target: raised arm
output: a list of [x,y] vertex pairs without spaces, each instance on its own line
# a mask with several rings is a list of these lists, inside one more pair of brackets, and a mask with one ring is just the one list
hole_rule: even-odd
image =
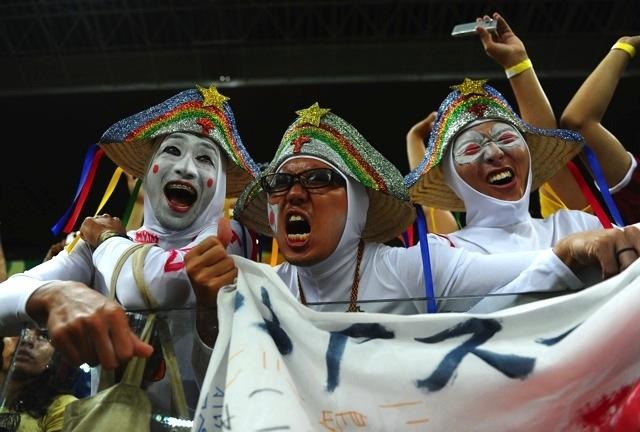
[[[425,118],[412,126],[408,132],[406,138],[407,154],[409,166],[411,170],[416,168],[424,156],[425,150],[424,140],[429,136],[437,112],[433,111]],[[422,206],[426,219],[429,231],[441,234],[451,233],[459,229],[457,222],[453,215],[450,211],[424,206]]]
[[[562,114],[560,122],[563,127],[575,130],[583,135],[601,164],[604,175],[610,187],[616,185],[624,178],[632,164],[631,158],[616,136],[606,129],[601,122],[611,101],[620,79],[632,57],[631,53],[640,48],[640,35],[630,37],[626,36],[619,39],[617,44],[611,49],[583,83],[571,100]],[[615,48],[615,46],[627,47],[627,50]]]
[[[494,13],[493,18],[497,23],[497,29],[494,34],[479,26],[476,31],[487,55],[494,60],[504,69],[515,97],[520,115],[525,122],[540,128],[553,129],[557,127],[556,119],[551,105],[536,74],[523,42],[513,31],[504,18],[499,13]],[[584,209],[587,205],[586,199],[581,192],[578,185],[569,170],[565,167],[553,176],[548,183],[567,207],[573,209]]]

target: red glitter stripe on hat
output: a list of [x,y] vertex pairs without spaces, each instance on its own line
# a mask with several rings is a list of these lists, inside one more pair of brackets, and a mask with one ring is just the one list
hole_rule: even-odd
[[388,188],[383,178],[373,166],[367,161],[353,144],[343,135],[337,130],[325,123],[321,123],[318,127],[306,123],[292,128],[285,136],[282,140],[289,141],[294,140],[299,136],[304,134],[315,138],[329,145],[329,147],[336,151],[347,166],[360,182],[364,185],[372,189],[383,192],[387,192]]

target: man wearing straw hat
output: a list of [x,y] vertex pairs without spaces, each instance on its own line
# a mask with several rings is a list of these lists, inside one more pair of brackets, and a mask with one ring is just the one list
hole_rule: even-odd
[[[398,170],[370,145],[353,126],[317,103],[297,112],[298,117],[286,131],[271,163],[242,194],[235,207],[234,216],[258,233],[275,236],[286,261],[274,268],[292,293],[303,303],[323,311],[378,312],[408,314],[424,313],[426,309],[424,301],[409,300],[424,296],[425,277],[420,245],[407,248],[386,246],[383,242],[393,239],[414,220],[414,211]],[[437,297],[462,295],[483,296],[495,289],[529,289],[558,285],[575,287],[581,283],[564,263],[577,267],[609,258],[605,248],[616,242],[628,241],[640,247],[640,230],[632,233],[598,231],[563,241],[554,251],[550,250],[490,255],[476,254],[446,246],[434,239],[429,239],[430,265]],[[205,240],[185,256],[187,270],[194,283],[216,295],[220,286],[212,278],[220,256],[209,251]],[[442,303],[439,310],[450,310],[450,306]]]
[[[127,234],[121,220],[107,215],[85,219],[80,230],[82,240],[69,252],[65,251],[48,261],[30,270],[12,277],[0,286],[0,330],[4,334],[14,333],[23,323],[33,321],[48,328],[54,345],[74,363],[100,364],[110,370],[135,355],[149,356],[152,350],[131,332],[122,306],[105,298],[115,263],[133,243],[154,244],[144,261],[144,279],[152,296],[162,308],[195,306],[198,301],[184,268],[184,254],[204,238],[225,231],[220,237],[229,241],[229,252],[251,257],[253,244],[245,229],[236,222],[230,227],[222,220],[225,197],[235,197],[257,173],[257,167],[248,154],[240,138],[228,98],[220,94],[215,87],[198,87],[180,93],[159,104],[116,123],[103,134],[98,145],[119,167],[132,176],[144,179],[144,222],[142,227]],[[135,283],[130,257],[125,263],[117,282],[116,297],[125,308],[146,309],[146,304]],[[230,283],[236,275],[230,258],[225,277]]]

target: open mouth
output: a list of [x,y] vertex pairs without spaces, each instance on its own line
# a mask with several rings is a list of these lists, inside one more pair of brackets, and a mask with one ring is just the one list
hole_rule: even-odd
[[308,222],[302,215],[298,214],[290,214],[287,219],[286,224],[286,231],[288,240],[295,243],[307,241],[311,230],[310,226]]
[[187,212],[195,202],[198,196],[196,190],[189,184],[178,182],[170,182],[165,186],[164,191],[165,196],[167,199],[170,207],[175,211],[180,212]]
[[508,184],[514,179],[514,173],[511,169],[507,169],[501,172],[492,174],[488,176],[487,180],[490,184],[499,186]]
[[33,360],[33,356],[31,354],[27,349],[23,349],[21,348],[16,352],[14,357],[14,361],[31,361]]

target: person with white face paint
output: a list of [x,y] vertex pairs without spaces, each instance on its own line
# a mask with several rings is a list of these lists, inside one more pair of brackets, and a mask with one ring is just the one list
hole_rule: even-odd
[[[412,223],[415,213],[399,171],[374,149],[354,127],[328,109],[316,105],[297,111],[298,117],[286,131],[272,161],[244,191],[234,209],[235,217],[257,232],[275,237],[286,262],[275,267],[276,272],[299,301],[319,311],[377,312],[403,314],[418,314],[426,311],[425,296],[425,277],[420,245],[406,248],[388,246],[383,243],[394,238]],[[489,255],[471,252],[444,244],[435,236],[429,236],[430,260],[435,293],[438,297],[481,296],[498,289],[510,290],[575,286],[581,283],[566,263],[576,267],[597,262],[603,247],[615,241],[628,240],[640,248],[640,230],[632,233],[606,233],[601,231],[561,241],[559,248]],[[185,258],[187,270],[194,284],[216,295],[221,287],[209,279],[220,257],[208,253],[204,243],[193,248]],[[449,311],[456,307],[450,302],[441,302],[438,311]]]
[[[574,210],[557,211],[545,219],[532,218],[529,212],[530,192],[549,178],[582,148],[582,137],[574,132],[557,129],[549,130],[532,127],[521,120],[501,94],[481,80],[467,80],[456,86],[439,107],[423,160],[405,179],[414,200],[419,203],[457,211],[466,211],[466,227],[441,237],[442,241],[457,247],[487,254],[538,249],[552,247],[567,235],[603,228],[598,218],[585,212]],[[485,301],[473,311],[488,311],[503,307],[524,299],[511,296]],[[616,250],[618,260],[636,259],[639,251],[628,244],[621,244]]]
[[[230,253],[251,258],[255,250],[250,232],[236,221],[230,223],[223,218],[225,197],[236,197],[258,171],[240,139],[228,98],[220,94],[215,87],[205,88],[200,87],[181,92],[159,104],[116,123],[103,134],[98,145],[119,167],[132,176],[144,179],[144,223],[139,229],[126,233],[122,221],[108,215],[85,218],[80,229],[81,241],[75,247],[32,269],[9,279],[0,286],[0,324],[3,334],[11,334],[24,323],[34,321],[48,328],[54,345],[75,364],[87,363],[112,369],[135,355],[149,356],[152,350],[131,332],[124,309],[147,309],[135,281],[131,257],[127,258],[117,279],[116,292],[117,303],[106,299],[114,267],[125,251],[135,244],[153,244],[144,259],[143,278],[151,295],[162,309],[206,307],[212,306],[195,291],[184,268],[184,254],[206,237],[215,236],[215,247]],[[174,335],[178,353],[188,355],[191,348],[180,345],[182,340],[192,342],[193,321],[186,320]],[[237,274],[232,259],[227,259],[222,277],[226,283],[231,283]]]

